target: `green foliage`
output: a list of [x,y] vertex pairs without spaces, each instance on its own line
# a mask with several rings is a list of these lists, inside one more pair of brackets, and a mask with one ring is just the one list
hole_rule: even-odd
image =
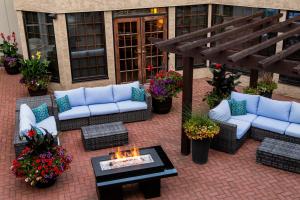
[[277,83],[273,82],[274,81],[270,82],[266,82],[262,81],[257,84],[257,89],[259,94],[266,93],[270,93],[274,90],[277,89]]
[[240,82],[236,80],[240,79],[240,74],[230,73],[232,72],[226,72],[226,68],[224,65],[218,64],[214,64],[210,67],[210,71],[214,74],[212,80],[207,81],[212,87],[213,85],[213,90],[207,93],[204,99],[203,100],[207,102],[210,108],[212,108],[216,106],[224,99],[226,99]]
[[17,44],[16,41],[15,33],[14,32],[6,37],[5,37],[4,33],[0,33],[1,39],[2,39],[2,43],[0,43],[0,52],[4,54],[5,56],[10,57],[17,58],[18,56],[17,52],[18,50]]
[[257,90],[257,88],[255,88],[247,87],[243,89],[243,93],[248,94],[255,95],[259,94]]

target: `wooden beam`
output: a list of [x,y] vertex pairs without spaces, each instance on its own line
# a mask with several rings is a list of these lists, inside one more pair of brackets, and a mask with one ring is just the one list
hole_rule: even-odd
[[272,16],[258,20],[248,24],[243,25],[237,28],[221,33],[215,35],[209,38],[206,38],[194,41],[177,47],[178,50],[181,51],[185,51],[193,49],[206,44],[212,42],[222,39],[223,39],[226,37],[238,34],[242,31],[243,31],[260,26],[264,24],[269,23],[275,20],[277,20],[284,15],[281,13],[274,16]]
[[228,57],[229,60],[233,62],[237,62],[237,61],[242,59],[246,57],[262,50],[273,45],[282,40],[286,39],[295,35],[296,34],[300,33],[300,27],[297,28],[292,30],[288,32],[282,34],[276,37],[266,40],[266,41],[250,47],[239,52]]
[[259,62],[259,65],[263,68],[265,68],[281,60],[282,60],[291,55],[299,50],[300,50],[300,42],[299,42],[296,44],[291,46],[284,50],[283,50],[280,52],[263,60]]
[[192,108],[192,101],[193,81],[193,69],[194,59],[189,57],[183,57],[183,81],[182,102],[182,114],[181,143],[181,153],[184,155],[189,155],[190,153],[190,140],[185,133],[183,127],[185,120],[191,116]]
[[247,21],[254,19],[254,18],[263,16],[265,14],[262,12],[260,12],[253,15],[239,18],[220,24],[204,29],[203,29],[186,34],[175,37],[168,40],[162,41],[157,43],[156,45],[158,48],[166,46],[173,45],[177,43],[182,42],[189,40],[193,38],[198,38],[202,36],[207,35],[207,33],[215,31],[225,27],[243,22],[247,23]]
[[230,41],[219,45],[215,47],[202,51],[201,53],[206,56],[211,55],[218,53],[227,49],[229,49],[239,44],[242,44],[249,41],[259,37],[264,34],[274,31],[285,26],[287,26],[298,20],[300,20],[300,16],[296,16],[296,17],[287,20],[283,22],[281,22],[265,28],[261,30],[254,32]]
[[299,79],[300,77],[300,63],[299,65],[293,68],[293,72],[298,75]]

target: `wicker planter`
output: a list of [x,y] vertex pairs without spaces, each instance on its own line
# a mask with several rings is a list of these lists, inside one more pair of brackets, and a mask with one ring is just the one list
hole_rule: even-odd
[[32,96],[42,96],[47,94],[48,90],[46,89],[44,89],[32,90],[28,88],[29,95]]
[[208,154],[210,146],[210,139],[204,139],[202,140],[192,140],[192,159],[195,163],[200,164],[205,164],[207,162],[208,158]]
[[20,64],[21,63],[17,62],[16,66],[12,67],[9,66],[7,62],[4,62],[3,64],[5,69],[7,73],[8,74],[12,75],[19,74],[20,72]]
[[152,104],[153,112],[159,114],[165,114],[170,112],[172,105],[172,97],[169,97],[164,100],[165,101],[160,101],[154,98],[152,98]]
[[37,188],[46,188],[50,187],[55,184],[55,183],[57,179],[55,178],[51,179],[47,179],[47,182],[42,182],[38,181],[35,186]]

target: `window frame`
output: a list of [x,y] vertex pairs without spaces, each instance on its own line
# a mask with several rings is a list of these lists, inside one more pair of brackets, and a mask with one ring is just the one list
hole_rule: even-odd
[[[68,46],[70,62],[70,67],[72,79],[72,83],[77,83],[90,81],[101,80],[105,80],[109,79],[108,72],[107,52],[106,37],[104,13],[104,11],[94,11],[90,12],[86,12],[70,13],[66,13],[65,16],[66,24],[67,28]],[[103,75],[99,75],[87,76],[78,78],[74,78],[73,66],[72,57],[71,52],[72,54],[70,43],[70,38],[71,40],[69,28],[68,15],[84,14],[82,13],[84,13],[101,13],[101,14],[103,18],[103,22],[101,23],[103,27],[103,46],[105,49],[103,57],[105,58],[104,61],[104,73]],[[94,23],[92,24],[96,24],[98,23]]]

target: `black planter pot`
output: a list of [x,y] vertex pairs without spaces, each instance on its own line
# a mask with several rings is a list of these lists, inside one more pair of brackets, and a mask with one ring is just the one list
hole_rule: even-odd
[[50,187],[55,184],[56,180],[56,178],[52,179],[48,179],[44,182],[40,182],[40,181],[36,183],[35,187],[38,188],[46,188]]
[[164,100],[165,101],[160,101],[154,98],[152,98],[152,104],[153,112],[159,114],[165,114],[170,112],[172,105],[172,97],[169,97]]
[[272,97],[272,92],[263,92],[265,93],[260,93],[260,95],[264,97],[269,98],[271,99]]
[[205,164],[207,162],[208,158],[208,154],[210,146],[210,139],[204,139],[202,140],[192,140],[192,159],[195,163],[200,164]]
[[47,94],[48,90],[46,89],[32,90],[28,88],[29,95],[32,96],[42,96]]
[[20,72],[20,64],[21,63],[17,62],[16,66],[12,67],[9,66],[7,62],[4,62],[3,64],[5,69],[7,73],[8,74],[12,75],[19,74]]

